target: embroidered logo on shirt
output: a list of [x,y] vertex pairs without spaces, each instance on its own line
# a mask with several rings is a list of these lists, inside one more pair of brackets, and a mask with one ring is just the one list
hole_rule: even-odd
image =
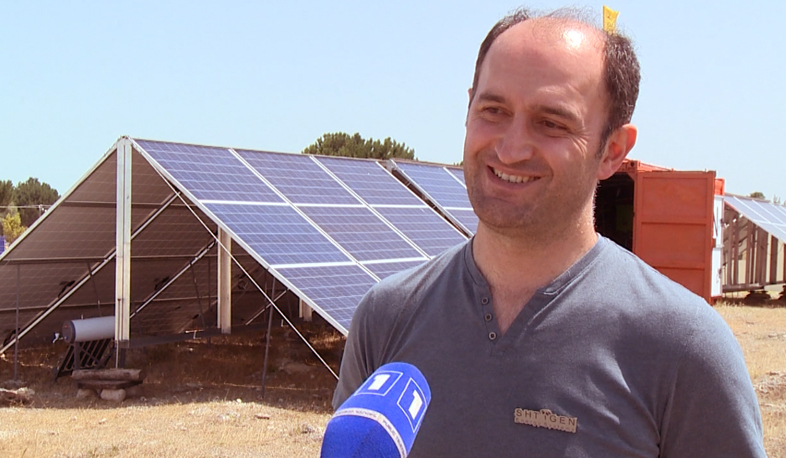
[[542,409],[539,411],[516,408],[514,412],[514,422],[531,426],[547,428],[576,434],[578,421],[576,417],[564,416],[554,414],[550,409]]

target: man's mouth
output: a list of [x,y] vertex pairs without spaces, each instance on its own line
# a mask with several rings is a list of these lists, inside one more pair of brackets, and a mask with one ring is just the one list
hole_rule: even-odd
[[492,168],[493,173],[499,178],[504,181],[512,183],[525,183],[536,180],[538,177],[527,176],[511,175],[501,172],[496,169]]

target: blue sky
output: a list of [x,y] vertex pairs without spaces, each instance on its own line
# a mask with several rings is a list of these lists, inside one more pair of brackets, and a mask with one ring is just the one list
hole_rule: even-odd
[[[33,175],[64,193],[122,136],[289,152],[298,152],[325,132],[344,131],[378,139],[390,136],[414,148],[419,159],[450,163],[461,160],[467,95],[479,43],[496,20],[519,4],[500,1],[419,1],[375,2],[363,1],[322,2],[158,1],[112,2],[5,2],[0,17],[0,178],[19,182]],[[657,1],[609,0],[608,6],[620,11],[619,24],[634,39],[644,75],[635,120],[641,136],[630,158],[682,170],[714,170],[726,180],[727,192],[746,194],[755,191],[786,198],[783,158],[786,57],[786,38],[782,21],[786,14],[786,1]],[[566,3],[538,0],[527,5],[548,11]],[[600,18],[602,2],[584,3]]]

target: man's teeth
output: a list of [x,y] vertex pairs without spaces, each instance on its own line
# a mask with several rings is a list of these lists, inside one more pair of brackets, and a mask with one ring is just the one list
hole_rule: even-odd
[[525,183],[533,180],[533,177],[526,177],[513,175],[509,175],[505,173],[494,170],[494,174],[501,179],[513,183]]

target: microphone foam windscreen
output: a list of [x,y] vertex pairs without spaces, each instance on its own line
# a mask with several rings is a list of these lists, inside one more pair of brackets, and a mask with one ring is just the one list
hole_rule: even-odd
[[322,446],[321,458],[391,458],[396,457],[405,458],[410,451],[431,397],[430,389],[424,377],[416,367],[406,363],[390,363],[380,367],[341,405],[327,425]]

